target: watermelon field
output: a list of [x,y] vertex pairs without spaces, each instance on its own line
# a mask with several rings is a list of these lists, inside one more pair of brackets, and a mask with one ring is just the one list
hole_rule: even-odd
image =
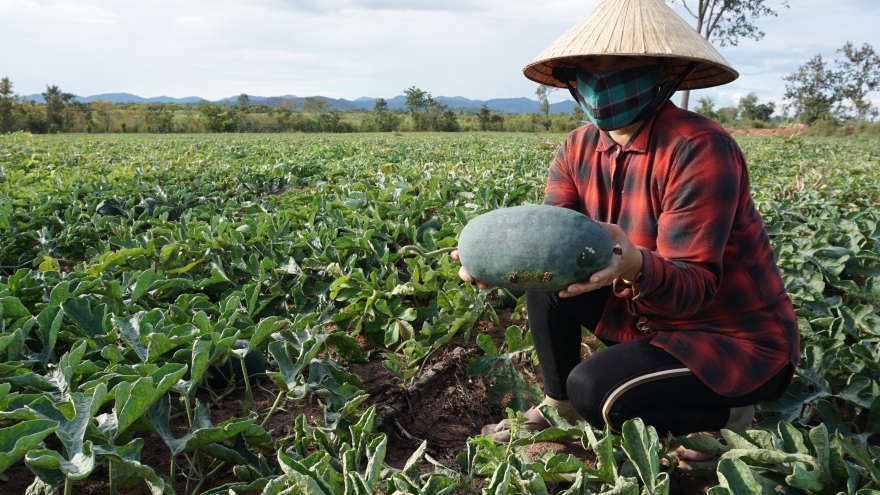
[[[802,352],[795,382],[782,400],[758,405],[758,425],[747,431],[724,431],[725,445],[712,437],[668,439],[636,419],[625,424],[622,435],[565,421],[547,410],[551,429],[532,434],[515,426],[510,444],[498,445],[478,434],[482,425],[525,410],[541,400],[540,374],[525,317],[524,297],[495,289],[484,291],[458,280],[458,264],[446,255],[429,259],[399,254],[407,244],[430,250],[452,246],[467,221],[496,208],[541,202],[546,171],[564,135],[505,134],[106,136],[34,136],[20,133],[0,136],[0,494],[348,494],[697,494],[880,494],[880,138],[737,137],[749,162],[754,200],[760,209],[800,323]],[[676,442],[723,454],[716,470],[681,472],[666,453]],[[583,356],[603,351],[585,328]]]

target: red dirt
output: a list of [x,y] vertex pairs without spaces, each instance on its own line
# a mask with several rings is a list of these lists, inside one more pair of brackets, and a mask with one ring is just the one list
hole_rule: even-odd
[[809,127],[800,124],[791,127],[768,129],[733,129],[728,132],[733,136],[772,136],[779,135],[788,137],[800,134]]

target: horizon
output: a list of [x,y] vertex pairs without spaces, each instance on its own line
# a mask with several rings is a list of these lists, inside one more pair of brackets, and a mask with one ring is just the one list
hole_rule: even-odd
[[[536,84],[522,76],[522,67],[596,5],[598,1],[549,0],[538,5],[529,2],[502,2],[498,0],[420,0],[403,4],[389,0],[300,0],[289,2],[262,0],[208,2],[197,0],[181,5],[164,0],[141,4],[120,4],[106,0],[77,0],[63,4],[0,0],[0,43],[17,48],[5,53],[2,77],[9,76],[17,95],[40,94],[49,84],[76,95],[120,93],[175,98],[200,97],[212,102],[234,95],[312,95],[353,101],[360,97],[392,99],[413,85],[433,95],[455,95],[474,100],[521,97],[535,99]],[[774,101],[781,108],[785,77],[818,53],[831,63],[837,55],[835,50],[849,40],[858,46],[875,40],[871,19],[880,21],[880,3],[875,0],[839,0],[828,10],[828,0],[802,0],[784,9],[781,0],[766,0],[779,16],[759,18],[755,22],[766,34],[762,41],[742,39],[737,46],[715,46],[741,76],[727,85],[692,92],[690,109],[705,95],[719,107],[736,106],[742,96],[754,92],[761,102]],[[549,94],[551,104],[571,100],[564,90]],[[681,7],[672,6],[690,24],[694,23]],[[875,104],[880,100],[876,92],[870,95]]]

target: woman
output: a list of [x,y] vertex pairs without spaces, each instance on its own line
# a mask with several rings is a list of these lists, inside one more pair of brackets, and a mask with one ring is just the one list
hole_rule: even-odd
[[[544,204],[574,209],[601,223],[619,248],[606,268],[558,293],[528,292],[527,299],[529,322],[542,371],[545,401],[571,422],[581,417],[598,429],[607,424],[618,432],[623,422],[639,416],[662,435],[749,428],[754,417],[754,403],[779,396],[789,385],[799,354],[799,329],[760,217],[751,198],[745,160],[736,143],[720,125],[704,117],[675,107],[667,100],[677,88],[696,89],[732,82],[738,75],[720,55],[661,0],[606,0],[523,69],[526,76],[539,83],[568,88],[592,123],[573,131],[557,152],[549,171]],[[608,348],[580,362],[581,325],[591,330]],[[539,430],[549,426],[535,407],[526,412],[526,429]],[[483,429],[501,443],[510,438],[506,421]],[[462,268],[461,278],[485,287]]]

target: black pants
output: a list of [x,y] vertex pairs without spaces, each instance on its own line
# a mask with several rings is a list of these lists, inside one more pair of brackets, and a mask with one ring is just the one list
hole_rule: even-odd
[[719,430],[727,423],[731,408],[754,404],[766,398],[783,387],[792,370],[786,368],[752,392],[739,397],[730,398],[717,394],[705,385],[677,359],[662,349],[650,344],[650,337],[621,343],[603,341],[609,347],[585,360],[580,361],[581,339],[581,325],[593,331],[600,319],[611,291],[610,286],[593,292],[570,298],[559,298],[556,292],[527,292],[527,305],[529,322],[543,377],[545,395],[557,400],[570,400],[575,410],[594,427],[602,429],[607,423],[617,432],[626,420],[638,417],[655,428],[661,437],[669,432],[676,436],[694,432]]

